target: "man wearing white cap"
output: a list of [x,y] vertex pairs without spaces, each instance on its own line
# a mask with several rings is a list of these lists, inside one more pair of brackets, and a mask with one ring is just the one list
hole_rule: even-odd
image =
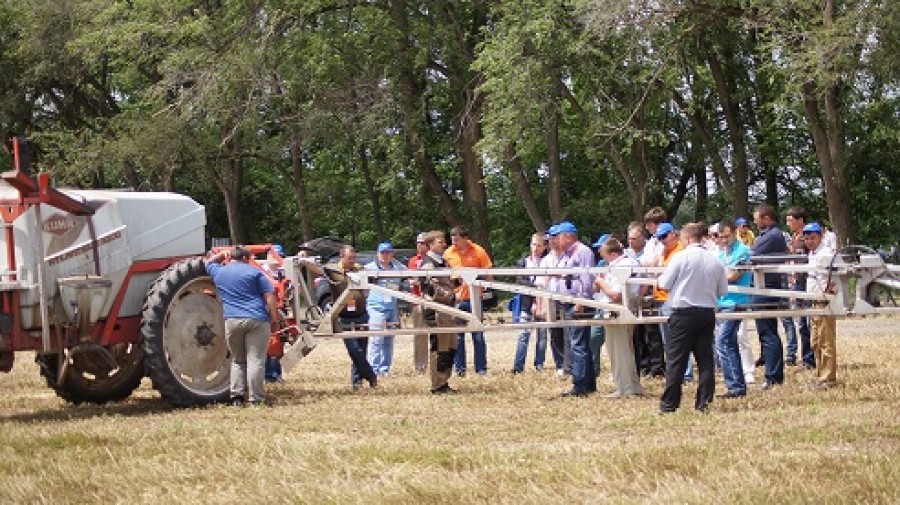
[[[816,380],[810,385],[814,389],[826,389],[836,384],[836,318],[832,316],[813,316],[812,321],[812,346],[815,354],[816,370]],[[834,287],[830,280],[830,272],[826,269],[832,262],[835,252],[823,241],[823,230],[820,224],[815,222],[805,225],[802,231],[806,246],[809,251],[809,263],[821,268],[809,274],[807,281],[807,293],[834,293]],[[813,302],[814,306],[821,307],[826,306],[827,302]]]

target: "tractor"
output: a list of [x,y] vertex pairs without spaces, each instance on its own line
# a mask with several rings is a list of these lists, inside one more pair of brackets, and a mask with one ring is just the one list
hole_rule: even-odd
[[[190,198],[172,193],[101,190],[60,190],[52,187],[49,175],[41,172],[34,177],[19,169],[19,154],[14,151],[14,170],[4,172],[0,184],[0,218],[3,228],[0,240],[0,371],[11,371],[17,351],[35,351],[40,372],[57,395],[74,404],[118,401],[129,397],[147,374],[165,401],[177,406],[193,406],[221,402],[228,398],[230,361],[225,339],[222,306],[201,255],[205,252],[205,208]],[[269,270],[282,308],[287,309],[288,281]],[[266,245],[250,247],[255,254],[266,254],[280,265],[282,259]]]

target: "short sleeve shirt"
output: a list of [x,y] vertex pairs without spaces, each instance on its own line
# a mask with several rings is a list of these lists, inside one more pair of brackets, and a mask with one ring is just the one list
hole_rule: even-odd
[[[465,253],[460,252],[455,246],[452,246],[445,251],[444,257],[449,267],[454,268],[468,267],[473,268],[489,268],[493,265],[490,258],[482,247],[474,243],[470,243],[470,246]],[[469,300],[471,297],[468,284],[462,283],[457,289],[457,300]]]
[[262,271],[255,267],[241,261],[233,261],[226,265],[214,262],[208,262],[206,267],[216,286],[223,304],[225,319],[250,319],[269,322],[270,318],[264,295],[274,291],[272,284]]

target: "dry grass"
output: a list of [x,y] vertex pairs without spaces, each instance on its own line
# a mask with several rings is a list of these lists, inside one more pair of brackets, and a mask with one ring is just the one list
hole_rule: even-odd
[[[146,383],[129,402],[102,407],[70,406],[57,399],[42,383],[28,355],[22,355],[13,373],[0,377],[0,503],[379,503],[570,502],[780,503],[785,502],[900,503],[900,422],[897,418],[900,383],[897,319],[839,321],[839,387],[825,392],[807,391],[808,372],[789,373],[788,384],[772,392],[753,391],[746,399],[715,403],[709,415],[687,409],[666,418],[655,415],[661,381],[646,382],[651,398],[626,400],[556,398],[568,385],[549,372],[509,376],[515,339],[512,335],[489,336],[490,376],[453,380],[461,395],[435,398],[427,393],[427,379],[412,372],[410,338],[398,338],[395,374],[376,391],[352,392],[348,386],[348,361],[339,341],[324,342],[285,382],[269,389],[279,403],[271,408],[170,410]],[[687,386],[685,404],[691,406],[694,390]],[[608,373],[603,372],[601,390],[609,386]]]

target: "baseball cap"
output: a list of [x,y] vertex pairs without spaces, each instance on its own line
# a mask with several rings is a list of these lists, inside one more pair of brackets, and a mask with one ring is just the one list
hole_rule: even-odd
[[805,234],[810,233],[815,233],[822,234],[823,232],[822,228],[820,224],[816,222],[806,224],[803,228],[801,232]]
[[377,251],[378,253],[387,252],[393,252],[393,247],[391,243],[389,242],[381,242],[377,247]]
[[554,224],[547,230],[546,234],[550,236],[557,236],[559,233],[559,226],[558,224]]
[[597,241],[593,244],[592,245],[593,248],[598,248],[603,246],[610,237],[612,235],[608,234],[603,234],[598,237]]
[[708,228],[708,232],[710,236],[711,235],[718,234],[719,230],[719,224],[715,223]]
[[427,235],[428,234],[424,232],[417,234],[416,241],[418,243],[424,243],[426,239]]
[[674,226],[670,223],[663,223],[658,226],[655,235],[657,238],[661,238],[665,237],[669,233],[675,232]]
[[280,244],[274,244],[272,247],[273,251],[278,254],[278,256],[284,257],[285,255],[285,251],[282,245]]
[[745,218],[741,217],[735,220],[735,224],[738,226],[746,225],[747,224],[747,220]]
[[558,224],[557,234],[568,233],[577,233],[577,228],[572,222],[565,221]]

